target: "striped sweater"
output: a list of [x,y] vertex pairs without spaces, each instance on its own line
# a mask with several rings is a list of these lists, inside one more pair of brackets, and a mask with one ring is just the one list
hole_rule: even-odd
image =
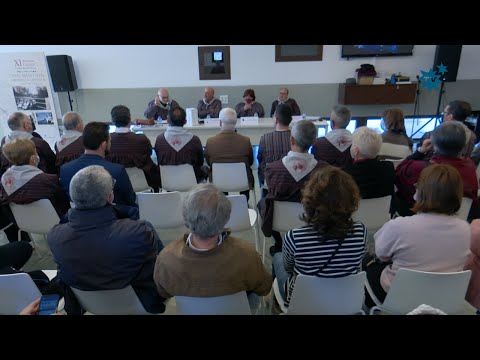
[[[283,261],[285,269],[291,274],[286,283],[286,290],[287,298],[284,305],[288,307],[291,297],[295,282],[296,275],[300,274],[323,277],[341,277],[350,275],[358,272],[366,249],[366,228],[361,222],[354,222],[354,231],[348,234],[338,251],[334,254],[338,246],[338,239],[332,239],[324,240],[322,235],[319,235],[310,225],[300,228],[291,230],[286,234],[283,245]],[[322,269],[325,263],[333,256],[335,257]]]

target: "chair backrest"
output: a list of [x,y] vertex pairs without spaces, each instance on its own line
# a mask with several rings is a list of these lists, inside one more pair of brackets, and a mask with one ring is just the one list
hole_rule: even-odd
[[393,279],[392,284],[381,307],[389,312],[397,314],[406,314],[421,305],[426,304],[443,311],[448,314],[454,314],[462,312],[465,301],[465,297],[471,274],[470,270],[458,272],[444,273],[426,272],[400,268]]
[[175,297],[176,301],[176,313],[180,315],[251,315],[251,311],[249,305],[247,296],[245,290],[234,294],[215,297],[199,297],[177,296]]
[[231,204],[232,208],[230,218],[225,227],[230,229],[233,232],[245,231],[251,228],[250,218],[246,198],[244,195],[229,195],[227,197]]
[[131,167],[129,168],[125,168],[133,188],[134,192],[140,192],[151,189],[146,180],[143,170],[136,167]]
[[388,143],[383,142],[382,145],[378,154],[379,156],[381,155],[403,159],[412,154],[412,152],[409,147],[410,146],[405,145],[401,145]]
[[470,210],[472,204],[472,200],[471,198],[463,197],[462,200],[461,206],[459,210],[455,216],[460,219],[467,221]]
[[81,307],[89,313],[97,315],[150,315],[144,308],[138,297],[132,287],[130,285],[122,289],[87,291],[77,289],[72,287],[71,288],[77,299]]
[[397,167],[404,159],[390,159],[386,158],[388,159],[384,159],[384,161],[389,161],[393,163],[394,167],[395,170]]
[[290,303],[287,314],[292,315],[350,315],[362,313],[362,307],[365,292],[364,285],[366,278],[366,274],[363,270],[362,272],[343,277],[333,278],[322,278],[314,276],[297,275]]
[[213,185],[221,191],[226,192],[233,192],[249,190],[249,184],[248,180],[246,167],[245,163],[212,163],[212,180]]
[[286,232],[292,229],[301,227],[307,225],[301,219],[300,221],[300,217],[304,212],[303,205],[300,203],[294,202],[278,201],[274,201],[273,220],[272,225],[272,229],[279,232]]
[[30,233],[41,234],[46,234],[54,226],[59,223],[60,219],[49,199],[42,199],[31,203],[22,205],[13,203],[9,203],[11,209],[18,227],[22,230]]
[[188,164],[184,164],[180,165],[168,165],[160,166],[160,171],[162,188],[168,191],[179,191],[183,192],[188,191],[197,185],[197,182],[194,170],[192,165]]
[[0,315],[18,315],[24,308],[35,300],[41,297],[42,295],[30,276],[25,273],[16,273],[12,274],[0,275]]
[[138,193],[137,197],[140,219],[148,221],[152,224],[154,228],[166,229],[179,227],[184,224],[182,209],[183,201],[180,192],[174,191],[175,192],[155,193]]
[[390,206],[392,195],[381,197],[382,198],[362,199],[360,200],[358,210],[351,217],[356,221],[360,221],[365,225],[367,229],[377,229],[381,228],[384,224],[390,220]]

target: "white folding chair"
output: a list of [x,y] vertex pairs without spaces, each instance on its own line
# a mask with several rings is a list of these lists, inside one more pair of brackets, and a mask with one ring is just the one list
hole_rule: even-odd
[[13,274],[0,275],[0,315],[17,315],[27,306],[42,296],[42,295],[32,279],[27,273],[15,273]]
[[92,314],[99,315],[152,315],[146,311],[132,287],[130,285],[124,288],[112,290],[107,290],[85,291],[70,287],[75,295],[82,309]]
[[178,315],[251,315],[251,311],[245,290],[234,294],[214,297],[199,297],[177,296],[175,297],[176,303],[176,311]]
[[[241,162],[242,163],[212,163],[212,181],[213,185],[223,192],[238,192],[245,191],[250,189],[248,180],[247,171],[245,163]],[[256,198],[255,191],[253,191],[254,204],[256,204]]]
[[184,223],[182,211],[182,206],[183,204],[181,194],[177,190],[172,192],[158,193],[141,193],[137,194],[138,199],[140,219],[148,221],[152,224],[154,228],[165,229],[175,228],[183,225]]
[[176,191],[185,192],[190,190],[197,185],[197,182],[194,170],[192,165],[188,164],[183,164],[181,165],[168,165],[160,166],[160,173],[161,177],[162,189],[168,191]]
[[254,230],[256,249],[258,253],[260,250],[260,242],[255,224],[257,220],[257,213],[254,209],[249,209],[247,204],[246,197],[242,195],[228,195],[227,197],[230,202],[232,206],[230,218],[225,227],[226,228],[230,229],[231,232],[239,232],[248,230],[252,229]]
[[409,147],[410,146],[405,145],[401,145],[388,143],[383,142],[382,145],[378,154],[380,156],[393,157],[391,158],[403,159],[407,157],[412,154],[412,152]]
[[311,276],[301,274],[297,275],[292,295],[288,309],[284,306],[283,299],[278,289],[277,279],[275,279],[274,292],[276,298],[283,312],[289,315],[344,315],[365,314],[362,308],[365,294],[364,285],[366,278],[366,273],[363,271],[356,274],[337,278],[330,278]]
[[[464,313],[469,307],[465,301],[465,297],[471,274],[470,270],[446,273],[430,272],[420,271],[401,268],[396,273],[384,302],[382,305],[374,295],[368,280],[365,282],[366,288],[376,305],[370,309],[370,315],[375,314],[375,310],[391,314],[404,315],[423,304],[429,305],[442,311],[448,314],[457,314]],[[476,312],[471,308],[473,314]]]
[[471,207],[472,203],[473,202],[471,198],[463,197],[462,200],[461,206],[459,210],[455,216],[460,219],[467,221],[469,212],[470,212]]
[[[272,229],[278,232],[283,233],[287,232],[292,229],[302,227],[307,224],[301,220],[300,217],[304,212],[303,205],[300,203],[296,202],[278,201],[274,201],[274,205],[272,225]],[[263,261],[265,256],[265,238],[264,240],[262,253]]]
[[30,234],[38,234],[43,235],[46,244],[46,235],[50,229],[59,223],[60,219],[49,199],[42,199],[31,203],[22,205],[13,203],[9,203],[9,205],[13,214],[18,227],[19,227],[18,236],[18,240],[21,241],[21,231],[28,232],[33,243],[38,250],[38,244],[35,244],[34,239]]
[[128,168],[125,168],[133,188],[134,192],[138,193],[139,192],[150,192],[153,190],[152,189],[148,184],[146,180],[145,175],[143,170],[136,167],[132,167]]

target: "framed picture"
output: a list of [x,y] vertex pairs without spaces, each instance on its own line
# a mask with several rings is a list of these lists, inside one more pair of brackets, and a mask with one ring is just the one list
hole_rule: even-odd
[[230,46],[218,46],[216,47],[198,47],[199,67],[199,80],[214,80],[231,79],[230,62]]
[[323,49],[323,45],[275,45],[275,61],[278,62],[305,61],[322,61]]

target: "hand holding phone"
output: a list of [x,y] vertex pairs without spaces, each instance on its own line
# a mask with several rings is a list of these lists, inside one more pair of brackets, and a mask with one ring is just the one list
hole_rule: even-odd
[[59,295],[57,294],[51,294],[49,295],[43,295],[40,302],[39,308],[38,315],[50,315],[55,314],[58,306],[59,300]]

